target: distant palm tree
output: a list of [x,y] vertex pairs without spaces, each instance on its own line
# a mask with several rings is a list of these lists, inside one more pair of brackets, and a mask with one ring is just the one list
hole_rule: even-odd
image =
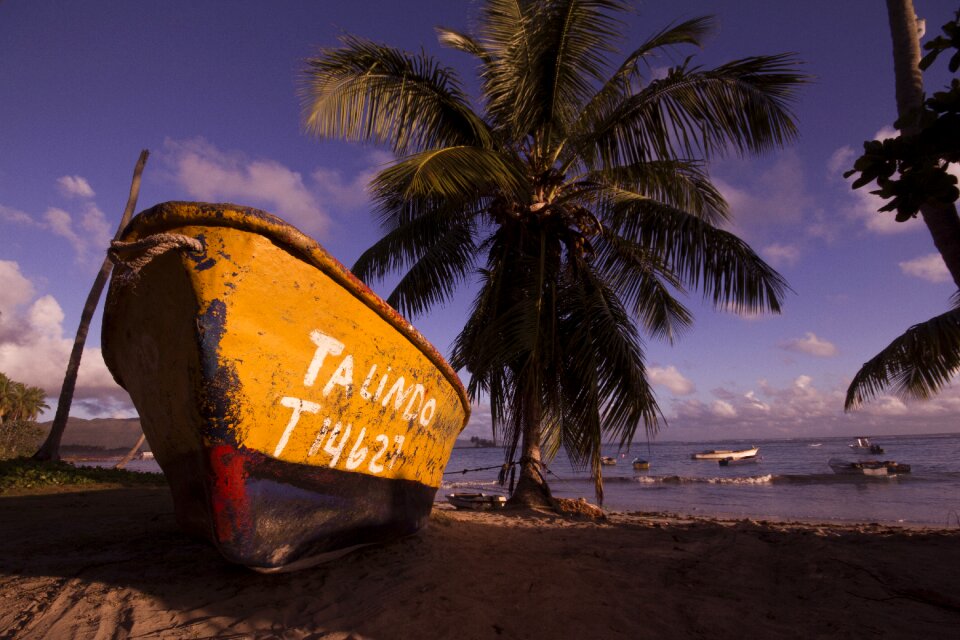
[[4,374],[0,372],[0,423],[7,421],[34,421],[43,410],[49,407],[46,402],[47,393],[39,387],[29,386],[11,379]]
[[11,409],[10,395],[14,382],[2,372],[0,372],[0,424],[2,424]]
[[662,418],[646,374],[638,326],[653,336],[671,339],[691,324],[692,315],[674,296],[697,288],[719,308],[779,312],[786,285],[782,278],[737,237],[717,227],[727,219],[727,204],[706,174],[704,159],[722,152],[755,153],[786,143],[797,133],[788,105],[803,77],[791,55],[749,57],[708,70],[685,62],[667,70],[652,65],[653,56],[677,45],[700,45],[713,21],[702,17],[667,27],[630,52],[618,67],[608,63],[622,25],[615,15],[629,6],[617,0],[488,0],[482,3],[475,35],[438,28],[440,42],[477,58],[482,96],[475,104],[467,98],[455,73],[424,53],[412,54],[350,36],[306,63],[304,91],[304,126],[317,137],[388,144],[400,159],[373,178],[372,190],[387,233],[354,264],[355,274],[368,281],[406,270],[387,301],[413,317],[446,300],[475,273],[480,285],[470,315],[452,350],[452,365],[469,371],[471,397],[490,396],[494,432],[506,445],[508,462],[520,451],[520,476],[512,502],[541,503],[549,496],[540,461],[564,447],[574,464],[590,467],[602,502],[601,443],[610,437],[629,445],[639,425],[655,433]]

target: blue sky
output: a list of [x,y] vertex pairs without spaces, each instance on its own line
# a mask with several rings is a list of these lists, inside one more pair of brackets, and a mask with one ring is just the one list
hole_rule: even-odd
[[[233,202],[268,209],[314,237],[348,267],[379,234],[364,187],[369,176],[391,158],[383,149],[314,140],[302,133],[297,86],[303,59],[347,32],[410,50],[425,49],[472,79],[473,60],[438,46],[433,27],[468,28],[472,2],[457,0],[318,2],[284,0],[248,2],[6,0],[0,3],[0,328],[0,372],[48,390],[54,405],[83,303],[126,200],[132,169],[141,148],[151,150],[138,208],[177,199]],[[795,109],[801,138],[787,149],[758,158],[716,160],[710,172],[731,204],[734,229],[785,276],[793,289],[780,316],[744,318],[687,300],[697,316],[693,329],[672,345],[649,340],[645,345],[649,370],[668,423],[659,438],[676,441],[960,431],[960,385],[955,384],[929,403],[907,403],[887,396],[850,415],[842,413],[843,390],[859,366],[909,326],[945,311],[953,288],[921,222],[894,223],[865,192],[853,192],[842,177],[866,139],[875,137],[895,119],[890,41],[884,4],[878,0],[775,2],[758,0],[649,2],[637,2],[624,30],[624,51],[671,22],[705,14],[715,14],[719,27],[702,51],[684,51],[661,61],[664,68],[695,52],[697,63],[710,67],[747,55],[795,52],[815,80],[801,90]],[[99,313],[83,361],[73,414],[87,417],[133,415],[129,399],[112,381],[99,353]],[[413,322],[443,352],[447,352],[472,294],[467,290],[449,305]],[[946,0],[914,0],[931,38],[957,7]],[[489,435],[488,412],[477,406],[466,435]],[[948,79],[942,73],[927,75],[927,90],[940,89]]]

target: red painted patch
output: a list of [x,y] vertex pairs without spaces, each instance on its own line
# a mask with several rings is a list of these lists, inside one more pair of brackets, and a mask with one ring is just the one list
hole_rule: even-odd
[[246,480],[249,474],[247,468],[248,459],[245,453],[230,445],[219,445],[207,450],[213,482],[211,488],[211,504],[213,512],[215,535],[219,542],[240,541],[249,530],[252,522],[249,499],[246,493]]

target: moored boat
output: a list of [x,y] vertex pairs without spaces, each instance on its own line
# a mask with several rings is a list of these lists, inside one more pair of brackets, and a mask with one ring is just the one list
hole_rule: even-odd
[[760,462],[762,456],[756,455],[750,455],[737,458],[732,457],[728,457],[718,460],[719,466],[734,466],[750,464],[756,464]]
[[209,539],[228,560],[268,572],[309,566],[355,548],[414,533],[426,523],[450,452],[469,415],[469,406],[460,380],[434,348],[407,322],[313,241],[285,222],[262,211],[226,204],[164,203],[134,217],[113,249],[116,264],[104,313],[102,346],[105,360],[117,382],[128,391],[140,415],[143,430],[172,490],[178,523],[189,532]]
[[692,454],[692,459],[703,460],[722,460],[726,458],[734,459],[738,459],[757,455],[759,450],[758,447],[750,447],[752,448],[739,450],[721,449],[716,449]]
[[632,463],[633,470],[650,470],[650,462],[639,458],[635,458]]
[[871,442],[868,437],[860,437],[856,438],[856,441],[848,446],[858,452],[873,454],[880,454],[884,453],[884,449],[880,446]]
[[601,459],[601,464],[607,466],[612,466],[617,464],[617,461],[615,457],[607,456],[603,456]]
[[911,468],[909,464],[898,463],[895,461],[879,461],[875,460],[861,461],[848,461],[837,459],[830,459],[828,463],[834,473],[846,475],[888,476],[902,474],[911,472]]
[[499,509],[505,506],[507,500],[505,496],[499,495],[480,493],[454,493],[446,495],[448,502],[458,509],[465,510],[476,510]]

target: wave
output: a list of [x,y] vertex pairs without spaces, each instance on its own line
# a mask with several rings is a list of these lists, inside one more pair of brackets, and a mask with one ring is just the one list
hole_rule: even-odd
[[669,476],[639,476],[632,478],[617,478],[621,480],[643,484],[730,484],[734,485],[741,484],[771,484],[774,480],[775,476],[769,474],[755,476],[717,477]]

